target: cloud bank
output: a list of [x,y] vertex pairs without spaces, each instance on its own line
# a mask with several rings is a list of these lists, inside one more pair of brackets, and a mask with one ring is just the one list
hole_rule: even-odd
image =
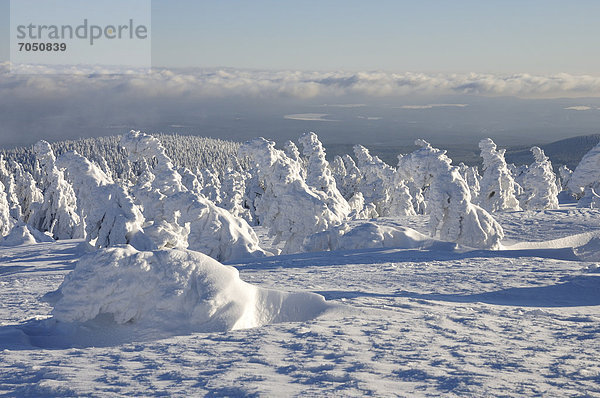
[[155,68],[150,74],[136,74],[135,69],[119,75],[103,74],[110,71],[92,67],[71,68],[69,75],[56,75],[56,68],[49,66],[32,67],[37,74],[26,75],[10,74],[10,63],[1,63],[0,68],[0,89],[5,94],[17,96],[64,95],[100,91],[135,97],[170,97],[205,98],[234,96],[270,98],[285,97],[304,99],[322,96],[333,97],[355,96],[378,97],[416,95],[445,95],[449,94],[495,96],[510,96],[542,98],[600,96],[600,77],[582,75],[558,74],[545,76],[525,74],[499,75],[489,74],[437,74],[370,72],[320,72],[243,70],[223,68],[217,69],[173,69]]

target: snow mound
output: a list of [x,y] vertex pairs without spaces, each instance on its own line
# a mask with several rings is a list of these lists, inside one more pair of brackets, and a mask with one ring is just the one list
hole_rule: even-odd
[[83,322],[112,316],[117,324],[132,323],[148,329],[155,329],[185,333],[194,331],[209,332],[249,328],[277,322],[304,321],[314,318],[324,311],[328,306],[323,297],[313,293],[287,293],[255,287],[241,280],[235,268],[223,265],[202,253],[177,249],[141,252],[129,245],[100,250],[82,257],[72,272],[67,275],[57,291],[49,296],[55,298],[52,313],[56,320],[64,322]]
[[28,225],[22,224],[23,225],[18,225],[13,228],[12,229],[9,234],[0,240],[0,246],[14,246],[27,245],[44,242],[54,242],[54,239],[36,230]]
[[352,226],[346,223],[322,232],[314,234],[308,237],[305,242],[305,250],[310,252],[334,250],[352,250],[370,248],[399,248],[408,249],[423,248],[448,249],[453,250],[457,244],[446,242],[442,242],[428,237],[413,229],[404,227],[394,227],[378,225],[372,222],[364,222],[357,225]]

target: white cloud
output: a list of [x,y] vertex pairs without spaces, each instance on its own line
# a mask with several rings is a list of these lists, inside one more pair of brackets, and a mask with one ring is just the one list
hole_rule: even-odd
[[[93,67],[80,67],[71,75],[55,75],[56,70],[52,67],[36,66],[37,75],[19,75],[9,73],[9,63],[2,63],[0,67],[0,88],[3,93],[20,96],[49,95],[106,91],[132,97],[164,97],[193,98],[234,96],[312,98],[322,96],[336,97],[349,96],[371,96],[375,97],[426,94],[440,95],[449,94],[467,94],[491,96],[558,97],[600,96],[600,77],[571,75],[564,73],[546,76],[525,74],[502,75],[486,74],[431,74],[415,73],[266,71],[227,69],[154,69],[150,74],[138,74],[132,70],[123,75],[100,74],[107,71]],[[448,106],[451,104],[431,104],[431,106]]]
[[330,119],[326,119],[327,114],[311,113],[305,113],[301,114],[295,114],[285,115],[284,118],[287,119],[293,120],[308,121],[323,121],[328,122],[337,121]]

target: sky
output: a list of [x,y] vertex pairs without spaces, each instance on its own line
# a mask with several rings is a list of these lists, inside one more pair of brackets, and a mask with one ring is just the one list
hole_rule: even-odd
[[[342,0],[268,1],[263,0],[245,1],[152,0],[152,62],[154,66],[183,67],[232,67],[236,68],[357,71],[364,70],[459,73],[520,73],[549,74],[563,72],[573,74],[597,74],[600,69],[600,54],[598,50],[600,2],[593,0],[559,1],[554,0],[424,1],[375,0],[371,1]],[[8,0],[0,0],[0,62],[8,60]]]
[[[260,135],[279,141],[293,139],[309,129],[318,132],[323,142],[337,145],[370,142],[383,146],[404,145],[419,137],[433,140],[439,145],[451,144],[463,146],[488,135],[504,145],[531,145],[573,136],[596,134],[600,125],[600,53],[598,49],[600,5],[599,0],[486,0],[422,1],[354,0],[252,1],[152,0],[151,53],[152,73],[108,74],[99,66],[77,65],[61,76],[49,65],[36,66],[38,74],[14,74],[9,68],[9,0],[0,0],[0,148],[31,144],[42,138],[51,141],[96,136],[121,134],[131,129],[143,131],[202,135],[243,141]],[[119,4],[118,9],[107,7],[107,18],[129,15],[122,4],[132,7],[132,1],[104,0],[102,4]],[[65,20],[81,18],[74,7],[55,10]],[[106,51],[121,59],[110,45]]]

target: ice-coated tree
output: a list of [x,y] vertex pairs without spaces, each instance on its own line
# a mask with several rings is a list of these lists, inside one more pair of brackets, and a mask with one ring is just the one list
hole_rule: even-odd
[[55,156],[49,143],[42,140],[35,144],[34,149],[41,168],[41,175],[44,200],[39,210],[34,215],[33,219],[30,224],[35,228],[43,232],[48,232],[56,239],[64,239],[81,238],[85,237],[83,225],[77,212],[77,201],[72,186],[65,180],[63,171],[57,168],[55,162]]
[[521,185],[523,189],[522,199],[520,203],[523,210],[533,210],[558,209],[559,205],[558,200],[558,196],[559,190],[556,184],[556,176],[552,169],[552,165],[549,159],[539,147],[534,146],[531,149],[535,160],[527,169],[523,176]]
[[200,195],[202,191],[202,186],[196,174],[195,174],[189,169],[185,167],[180,167],[178,171],[182,178],[182,182],[186,189],[192,192]]
[[4,185],[0,181],[0,237],[6,236],[9,233],[13,226],[13,221],[10,216],[10,210],[9,205],[6,194],[4,189]]
[[37,186],[35,180],[31,174],[24,170],[23,166],[19,163],[13,162],[12,167],[15,171],[16,195],[19,200],[19,204],[21,208],[22,217],[22,221],[26,223],[32,222],[37,212],[39,212],[44,201],[44,197],[41,190]]
[[213,169],[209,168],[201,169],[202,179],[202,186],[201,193],[212,202],[218,204],[222,201],[221,194],[221,183],[217,174]]
[[342,159],[339,155],[336,155],[330,166],[332,174],[335,180],[336,186],[344,198],[347,199],[344,191],[344,179],[346,175],[346,169],[344,163]]
[[401,174],[388,165],[376,156],[371,156],[367,148],[357,144],[354,148],[354,152],[358,162],[358,167],[361,173],[361,179],[359,185],[358,190],[363,193],[366,203],[374,203],[377,211],[380,216],[398,216],[415,214],[411,196],[408,188],[405,184]]
[[224,176],[221,188],[222,194],[222,200],[219,205],[230,212],[233,216],[242,218],[249,223],[253,222],[252,216],[250,212],[249,208],[245,207],[246,203],[246,185],[245,181],[251,178],[250,172],[240,172],[236,170],[229,170]]
[[458,167],[461,174],[463,178],[467,184],[471,193],[472,201],[476,202],[480,192],[480,184],[482,178],[476,166],[468,166],[461,162]]
[[472,248],[498,249],[504,234],[502,228],[487,211],[478,206],[471,203],[471,195],[468,187],[457,167],[451,165],[451,160],[446,156],[446,152],[432,147],[425,140],[418,140],[414,143],[421,147],[413,153],[399,158],[399,168],[406,171],[410,171],[411,178],[417,186],[424,187],[428,186],[429,210],[429,225],[432,236],[438,236],[442,240],[455,242]]
[[220,261],[232,260],[241,258],[263,256],[267,254],[258,246],[258,238],[247,222],[234,216],[226,210],[218,207],[212,202],[204,197],[191,192],[183,185],[181,177],[174,168],[173,164],[158,139],[140,132],[132,131],[122,137],[122,144],[127,150],[132,162],[142,158],[153,159],[151,168],[146,172],[147,176],[132,188],[135,202],[141,205],[146,222],[144,226],[145,233],[150,236],[159,248],[186,248],[204,253]]
[[348,217],[348,218],[356,220],[365,219],[370,219],[380,217],[376,210],[375,205],[371,203],[365,204],[364,198],[361,192],[357,192],[348,202],[352,210]]
[[255,165],[257,174],[264,191],[260,199],[255,201],[256,208],[255,213],[259,217],[261,225],[269,228],[269,234],[275,238],[275,244],[285,241],[283,252],[292,253],[301,251],[305,237],[316,232],[322,231],[334,225],[342,223],[342,217],[327,207],[328,198],[322,191],[318,191],[308,186],[301,174],[301,167],[298,162],[286,156],[284,152],[275,148],[275,143],[262,138],[258,138],[241,145],[239,156],[247,156]]
[[156,248],[152,240],[144,234],[142,227],[144,220],[141,210],[135,204],[124,188],[115,183],[100,167],[75,152],[68,152],[59,156],[56,161],[58,167],[65,170],[66,179],[73,185],[77,201],[77,207],[85,227],[87,241],[94,243],[96,247],[100,248],[123,244],[129,244],[139,250],[152,250]]
[[561,190],[565,191],[568,190],[568,185],[570,180],[573,173],[573,171],[569,169],[566,165],[561,165],[558,170],[559,173],[560,185]]
[[342,157],[345,169],[345,174],[342,184],[343,188],[341,192],[345,199],[349,200],[351,198],[358,192],[358,188],[361,180],[361,173],[354,161],[350,155],[347,154]]
[[302,135],[299,140],[303,148],[303,154],[308,158],[306,181],[307,185],[325,194],[327,198],[327,206],[333,212],[342,220],[347,217],[351,210],[346,200],[341,194],[338,189],[327,160],[325,151],[317,135],[313,131]]
[[6,197],[9,207],[9,212],[11,217],[16,220],[22,220],[22,211],[20,203],[16,191],[17,189],[13,172],[7,168],[7,163],[1,154],[0,156],[0,182],[2,182],[4,186]]
[[592,190],[587,188],[592,188],[595,193],[600,192],[600,144],[598,144],[583,156],[583,157],[571,176],[568,183],[568,187],[571,192],[575,194],[578,199],[583,197],[586,194],[591,194]]
[[480,141],[479,146],[483,160],[483,176],[480,185],[480,192],[477,202],[480,206],[490,212],[505,211],[516,211],[521,210],[519,203],[515,195],[516,189],[516,184],[507,166],[504,156],[505,150],[497,150],[496,144],[489,138]]

